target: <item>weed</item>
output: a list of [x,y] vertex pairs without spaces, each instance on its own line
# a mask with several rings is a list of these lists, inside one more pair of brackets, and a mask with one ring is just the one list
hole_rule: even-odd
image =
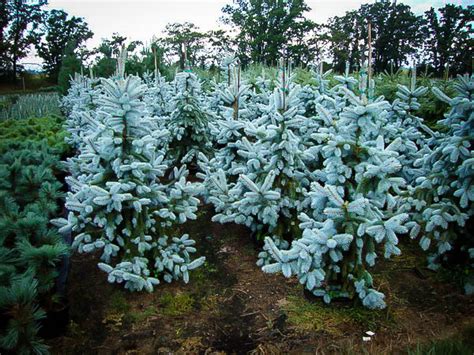
[[194,304],[194,299],[187,293],[181,293],[174,295],[170,293],[165,293],[159,298],[159,302],[161,306],[159,310],[160,313],[166,316],[178,316],[183,315],[191,311]]
[[452,337],[444,339],[433,341],[427,344],[419,344],[413,349],[408,349],[408,354],[412,355],[472,355],[474,352],[474,323],[472,322],[467,324],[461,332]]
[[365,309],[360,306],[348,307],[337,305],[326,305],[319,301],[312,303],[300,296],[292,295],[287,297],[286,301],[282,305],[282,309],[288,314],[288,321],[296,330],[309,331],[307,330],[324,332],[331,335],[342,335],[344,328],[356,326],[356,325],[363,326],[365,330],[376,330],[387,318],[384,311],[376,311]]
[[109,302],[109,310],[113,312],[119,312],[126,313],[130,311],[131,307],[130,305],[123,294],[124,293],[118,292],[116,292],[112,294],[112,295]]
[[137,311],[131,312],[126,315],[126,320],[132,323],[140,323],[153,316],[157,314],[157,310],[154,306],[150,306],[140,311]]

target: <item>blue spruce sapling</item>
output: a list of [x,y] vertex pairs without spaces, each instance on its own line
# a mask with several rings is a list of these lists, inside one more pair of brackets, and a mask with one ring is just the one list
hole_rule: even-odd
[[397,151],[399,140],[386,145],[382,134],[383,128],[390,124],[388,120],[390,105],[381,98],[373,101],[366,99],[366,79],[362,77],[359,97],[346,87],[342,88],[346,95],[347,106],[342,113],[319,108],[322,125],[317,133],[311,134],[317,144],[325,143],[322,147],[311,152],[319,163],[319,167],[314,173],[319,182],[313,182],[304,202],[305,210],[300,214],[302,237],[294,240],[289,249],[283,250],[277,247],[271,238],[265,238],[266,247],[273,260],[262,268],[266,273],[282,272],[287,278],[295,274],[307,290],[329,302],[334,298],[359,296],[364,306],[373,309],[385,308],[384,295],[374,288],[373,280],[367,268],[374,265],[378,254],[378,245],[383,246],[385,258],[400,254],[397,235],[409,231],[405,225],[409,215],[396,210],[397,196],[406,181],[396,175],[401,168]]
[[144,105],[141,99],[147,90],[138,77],[123,77],[123,70],[119,72],[119,77],[112,79],[102,79],[102,93],[98,99],[98,109],[90,118],[94,123],[95,131],[86,139],[86,143],[78,156],[78,172],[67,179],[70,190],[67,197],[66,206],[70,212],[67,219],[57,219],[53,221],[62,231],[72,230],[76,234],[73,245],[80,252],[102,251],[100,269],[107,273],[109,282],[124,283],[126,288],[133,291],[145,289],[151,292],[161,278],[168,282],[181,278],[187,283],[190,271],[205,262],[203,257],[193,260],[190,255],[195,252],[194,241],[186,235],[176,236],[177,225],[195,217],[199,200],[194,196],[199,192],[196,184],[186,182],[186,168],[174,168],[169,177],[164,177],[169,168],[165,163],[167,131],[158,128],[155,120],[144,116]]

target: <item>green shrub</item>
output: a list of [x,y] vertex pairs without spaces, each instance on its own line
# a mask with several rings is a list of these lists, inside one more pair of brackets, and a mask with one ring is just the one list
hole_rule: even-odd
[[55,281],[58,275],[57,266],[64,256],[68,254],[68,248],[64,243],[61,236],[49,224],[50,219],[59,215],[62,185],[55,176],[60,158],[60,154],[64,153],[64,134],[61,127],[62,121],[59,117],[47,117],[42,119],[8,120],[0,122],[0,314],[5,320],[0,327],[0,349],[20,353],[45,353],[47,349],[38,336],[41,321],[55,304],[57,297],[55,289]]
[[0,121],[0,154],[12,149],[20,149],[26,144],[33,142],[39,142],[43,141],[58,155],[64,155],[70,148],[65,142],[66,132],[63,128],[64,120],[62,117],[54,115],[38,118],[32,118],[21,120],[14,120],[12,119]]
[[[42,318],[44,312],[40,310],[40,298],[50,305],[54,292],[54,283],[58,273],[55,267],[67,253],[68,249],[54,229],[49,228],[49,220],[60,212],[58,202],[62,195],[60,190],[62,186],[55,177],[52,168],[58,163],[59,157],[51,154],[50,149],[44,141],[24,143],[23,149],[12,149],[1,155],[0,164],[0,294],[2,298],[0,309],[5,312],[9,321],[6,329],[0,329],[0,346],[8,350],[22,351],[26,347],[33,351],[41,346],[37,337],[39,327],[38,320]],[[25,288],[25,283],[31,286]]]

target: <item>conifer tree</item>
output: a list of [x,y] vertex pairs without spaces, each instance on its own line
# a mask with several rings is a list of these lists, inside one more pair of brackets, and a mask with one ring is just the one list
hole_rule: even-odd
[[72,231],[76,234],[73,245],[79,252],[102,251],[100,268],[107,273],[109,282],[124,283],[127,290],[138,291],[144,289],[152,291],[162,277],[167,282],[181,278],[187,283],[189,279],[189,271],[201,265],[204,261],[203,257],[191,261],[191,254],[195,252],[194,241],[185,234],[180,237],[176,236],[176,225],[195,218],[199,201],[195,196],[198,191],[197,185],[186,182],[187,171],[184,167],[172,169],[168,177],[164,175],[170,170],[165,156],[167,152],[166,139],[170,132],[158,128],[155,118],[144,116],[145,110],[142,99],[146,91],[146,87],[137,76],[124,78],[124,58],[121,58],[115,79],[101,79],[101,94],[97,100],[98,107],[94,115],[88,115],[93,131],[84,139],[85,143],[78,156],[77,172],[67,179],[70,190],[65,205],[70,211],[67,219],[57,219],[53,222],[63,231]]
[[144,80],[147,85],[147,89],[143,99],[146,106],[147,113],[152,116],[162,117],[163,126],[165,122],[164,118],[172,112],[172,104],[171,106],[172,98],[171,94],[172,92],[172,87],[158,71],[154,74],[144,74]]
[[[297,97],[299,87],[293,84],[290,71],[282,65],[277,85],[267,105],[260,105],[261,116],[247,122],[244,130],[245,136],[233,143],[231,147],[236,147],[239,160],[232,156],[233,162],[227,170],[220,169],[208,170],[206,180],[210,197],[209,201],[214,204],[217,213],[212,219],[222,223],[231,222],[243,224],[251,228],[260,240],[268,234],[279,243],[285,244],[285,240],[298,231],[296,219],[304,186],[310,184],[305,177],[305,166],[302,158],[301,143],[296,132],[301,124],[303,118],[299,115],[303,109]],[[266,256],[261,255],[263,263]]]
[[57,298],[56,280],[58,276],[58,267],[62,260],[68,253],[68,248],[56,231],[49,226],[49,219],[58,215],[59,211],[58,201],[62,196],[61,185],[54,175],[53,169],[58,165],[59,158],[54,150],[44,142],[27,141],[14,143],[7,140],[0,143],[0,313],[4,321],[0,327],[0,351],[5,350],[15,353],[23,354],[34,353],[43,354],[47,352],[47,348],[38,334],[40,327],[40,320],[44,318]]
[[398,152],[399,139],[386,146],[382,131],[390,124],[388,120],[390,105],[381,98],[374,100],[367,97],[371,90],[367,91],[366,78],[361,76],[360,97],[346,87],[342,88],[349,103],[342,113],[332,112],[319,104],[319,114],[324,125],[312,136],[316,144],[325,143],[320,148],[312,151],[320,167],[314,172],[319,182],[313,182],[303,204],[307,208],[298,216],[301,221],[302,237],[294,240],[288,250],[279,249],[270,238],[265,238],[266,248],[273,261],[263,266],[263,271],[272,273],[281,271],[286,277],[296,275],[309,291],[329,302],[334,298],[358,296],[365,307],[376,309],[385,308],[384,295],[375,288],[368,267],[373,266],[378,255],[377,245],[383,245],[385,258],[400,254],[397,235],[408,232],[406,225],[408,215],[397,210],[397,195],[406,182],[395,174],[401,169]]
[[98,92],[98,80],[91,77],[91,78],[76,73],[70,81],[70,87],[67,95],[62,98],[61,105],[62,109],[66,115],[66,123],[65,127],[69,134],[65,141],[75,149],[79,149],[84,142],[84,136],[90,133],[89,125],[91,124],[91,120],[87,120],[86,116],[93,115],[97,104],[94,100],[96,99]]
[[167,122],[167,128],[171,134],[169,145],[171,156],[179,163],[185,163],[196,162],[199,152],[210,152],[212,147],[209,123],[211,119],[210,113],[206,110],[201,91],[201,85],[198,78],[189,68],[184,71],[177,74],[173,84],[176,90],[172,103],[173,110],[170,115]]
[[218,112],[220,113],[220,118],[210,124],[211,132],[218,148],[215,152],[211,163],[202,154],[200,158],[204,163],[200,163],[201,169],[206,170],[211,166],[214,167],[214,171],[220,168],[225,171],[237,168],[244,162],[245,158],[241,156],[237,153],[241,145],[240,140],[246,136],[244,130],[247,125],[248,116],[247,103],[249,92],[249,86],[242,80],[241,75],[240,67],[236,61],[225,64],[226,81],[220,85],[215,85],[216,94],[219,98]]
[[391,120],[394,124],[387,127],[386,132],[387,139],[394,140],[401,137],[399,152],[400,154],[400,161],[402,165],[401,176],[410,184],[421,173],[420,169],[414,167],[414,163],[416,159],[427,151],[430,144],[430,138],[435,137],[437,134],[424,124],[423,119],[417,116],[416,113],[420,107],[419,99],[425,95],[427,91],[427,87],[416,87],[416,69],[413,68],[409,86],[398,84],[398,89],[396,93],[397,98],[393,101],[392,106],[393,114]]
[[[432,148],[414,163],[422,172],[416,179],[406,203],[414,208],[413,217],[417,224],[412,229],[412,237],[420,236],[420,244],[423,249],[431,251],[429,262],[431,268],[436,269],[446,253],[455,248],[462,253],[467,254],[467,259],[471,258],[471,264],[474,257],[474,246],[472,237],[466,229],[466,225],[473,214],[474,188],[473,182],[474,170],[474,154],[472,148],[474,141],[474,76],[459,76],[455,88],[457,93],[454,98],[450,98],[438,89],[433,87],[433,93],[441,100],[450,105],[450,111],[437,124],[445,128],[446,133],[433,138]],[[471,272],[466,283],[466,289],[472,291],[474,283]]]

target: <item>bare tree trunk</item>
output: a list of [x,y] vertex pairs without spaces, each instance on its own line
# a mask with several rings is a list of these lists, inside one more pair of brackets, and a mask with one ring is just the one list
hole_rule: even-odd
[[15,83],[16,83],[17,67],[17,59],[15,56],[13,59],[13,63],[12,78],[12,82]]

